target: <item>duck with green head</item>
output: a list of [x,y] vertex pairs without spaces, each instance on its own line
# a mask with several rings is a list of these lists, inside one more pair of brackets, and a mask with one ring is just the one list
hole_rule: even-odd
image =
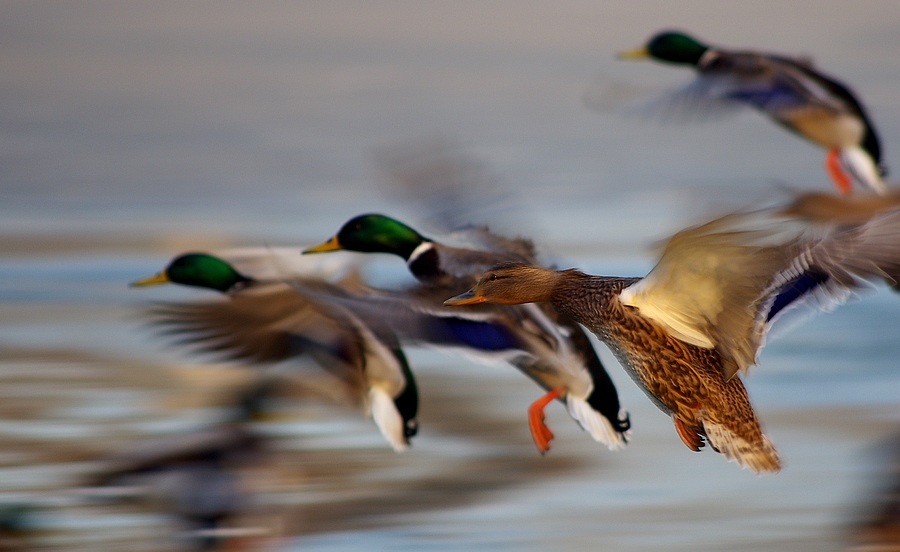
[[158,306],[151,314],[161,326],[184,337],[184,342],[193,344],[203,351],[223,354],[230,359],[269,363],[305,355],[309,355],[326,370],[336,375],[347,385],[353,399],[365,405],[382,433],[396,450],[405,450],[417,429],[418,394],[415,380],[400,345],[392,331],[375,319],[363,320],[334,299],[345,294],[339,283],[333,284],[316,277],[295,277],[286,281],[258,279],[243,274],[222,258],[206,253],[189,253],[175,257],[160,274],[130,284],[138,287],[169,283],[211,289],[227,294],[229,301],[212,301]]
[[770,328],[786,314],[804,305],[829,310],[868,284],[898,274],[900,256],[900,210],[872,214],[870,218],[853,223],[816,220],[779,209],[729,215],[678,233],[669,240],[656,267],[644,278],[590,276],[574,269],[560,271],[518,263],[501,264],[484,273],[473,288],[444,302],[448,305],[547,303],[595,333],[609,347],[632,378],[662,411],[671,415],[678,434],[687,447],[697,452],[707,440],[714,449],[754,472],[773,472],[781,469],[777,451],[763,434],[738,373],[754,365]]
[[235,292],[253,283],[253,279],[238,272],[232,265],[218,257],[204,253],[185,253],[175,258],[160,272],[153,276],[132,282],[130,287],[144,287],[169,283],[174,283],[187,286],[204,288],[226,293]]
[[476,275],[498,262],[511,261],[526,261],[534,257],[533,245],[527,240],[511,240],[494,235],[482,227],[468,230],[470,237],[484,245],[484,249],[459,248],[446,245],[424,236],[409,226],[393,218],[379,214],[365,214],[353,218],[346,222],[332,238],[319,245],[306,249],[303,253],[318,253],[342,250],[366,253],[386,253],[398,256],[405,260],[411,273],[420,281],[435,284],[458,284],[460,280],[473,282]]
[[[553,435],[544,422],[544,407],[555,398],[564,402],[571,416],[598,441],[612,448],[624,446],[630,425],[628,415],[622,412],[615,387],[596,354],[587,336],[577,324],[547,307],[528,308],[474,309],[469,314],[479,325],[463,332],[453,328],[456,344],[477,357],[494,359],[498,350],[507,350],[506,359],[549,392],[529,408],[529,425],[539,452],[546,452]],[[404,223],[381,214],[367,214],[355,217],[344,224],[333,238],[306,250],[305,254],[340,250],[397,255],[406,261],[410,271],[423,285],[410,293],[435,308],[440,305],[447,294],[458,293],[473,285],[480,273],[499,262],[533,262],[535,257],[532,242],[523,239],[513,240],[494,235],[484,228],[471,228],[467,237],[485,247],[481,249],[451,247],[424,236]]]
[[662,62],[693,67],[698,73],[698,79],[677,96],[680,101],[709,109],[718,105],[741,104],[758,109],[782,126],[827,150],[826,169],[841,193],[850,193],[854,182],[868,186],[880,194],[886,192],[882,177],[886,174],[879,140],[873,125],[862,104],[845,84],[814,69],[810,62],[778,55],[714,48],[683,32],[665,31],[655,35],[642,47],[618,54],[621,59],[651,58]]

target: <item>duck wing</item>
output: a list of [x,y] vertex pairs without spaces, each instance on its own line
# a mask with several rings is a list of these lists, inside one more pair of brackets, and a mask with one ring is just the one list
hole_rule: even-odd
[[703,120],[730,114],[744,107],[751,107],[763,111],[781,122],[788,123],[790,119],[803,113],[811,116],[820,113],[824,115],[847,112],[860,113],[861,109],[858,103],[844,86],[813,71],[809,65],[798,60],[749,52],[710,51],[697,67],[698,76],[685,86],[674,90],[642,107],[641,112],[676,122]]
[[845,98],[834,94],[837,83],[812,70],[810,65],[785,57],[739,52],[732,53],[714,52],[697,67],[701,78],[707,88],[707,93],[712,97],[739,101],[775,115],[785,110],[804,108],[824,109],[833,112],[842,112],[848,110]]
[[883,279],[894,285],[900,270],[900,212],[896,210],[877,215],[862,224],[842,224],[815,222],[787,215],[779,209],[760,212],[732,214],[677,234],[666,244],[659,262],[645,278],[622,292],[619,299],[661,325],[674,337],[697,346],[717,349],[722,356],[724,376],[729,377],[753,364],[771,326],[789,307],[805,303],[826,311],[848,299],[854,290],[865,286],[866,281]]
[[502,262],[535,262],[536,254],[534,243],[530,239],[523,237],[510,238],[491,231],[487,225],[481,226],[472,226],[455,231],[450,236],[470,246],[472,250],[482,251],[486,254],[493,253],[498,259],[494,264]]
[[[516,235],[532,230],[530,223],[535,218],[526,214],[533,212],[520,192],[484,158],[469,151],[458,139],[438,135],[418,140],[414,143],[397,144],[376,152],[376,163],[382,176],[383,189],[390,197],[416,214],[421,231],[448,237],[448,242],[455,238],[476,239],[468,230],[474,226],[489,223],[493,229],[509,235]],[[455,235],[458,230],[463,230],[462,236]],[[492,248],[481,245],[477,249]]]
[[357,329],[340,310],[300,294],[287,284],[273,282],[255,285],[222,299],[185,303],[160,303],[148,312],[154,325],[162,329],[163,333],[177,338],[176,343],[190,346],[197,352],[214,354],[229,360],[237,360],[255,363],[272,363],[307,355],[328,371],[338,376],[352,390],[362,390],[364,359],[366,352],[364,342]]
[[863,224],[877,215],[883,213],[900,208],[900,189],[890,189],[883,195],[854,194],[848,195],[836,195],[831,193],[813,192],[800,194],[786,207],[782,211],[783,215],[801,218],[814,222],[820,222],[842,224]]
[[448,290],[452,295],[459,294],[473,286],[482,274],[498,264],[506,262],[517,262],[530,264],[534,262],[533,246],[530,241],[508,239],[493,235],[486,229],[479,228],[475,234],[481,237],[490,237],[491,242],[482,242],[469,248],[453,247],[435,242],[432,250],[436,258],[436,265],[440,276],[429,278],[430,282],[451,286]]

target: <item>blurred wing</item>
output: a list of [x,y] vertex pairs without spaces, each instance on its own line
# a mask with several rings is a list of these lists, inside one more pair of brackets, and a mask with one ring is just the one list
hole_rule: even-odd
[[738,100],[723,93],[718,79],[699,77],[682,87],[673,89],[657,97],[634,104],[625,113],[647,119],[653,119],[666,123],[680,124],[718,120],[736,114],[746,106]]
[[769,212],[730,215],[678,234],[668,243],[658,264],[643,280],[623,291],[620,299],[664,327],[674,337],[698,346],[717,349],[723,357],[726,378],[753,364],[771,325],[785,309],[804,303],[826,310],[846,300],[865,280],[886,279],[890,282],[900,271],[900,211],[894,211],[857,226],[839,226],[832,224],[815,224]]
[[861,225],[839,227],[831,236],[810,248],[810,255],[813,263],[828,273],[829,277],[844,287],[863,287],[863,281],[883,280],[890,285],[896,286],[900,272],[900,210],[893,210],[875,215],[871,220]]
[[472,229],[466,233],[484,239],[477,245],[470,239],[473,249],[465,248],[451,247],[441,244],[435,244],[435,252],[440,260],[440,270],[455,279],[454,287],[446,290],[450,296],[461,293],[474,285],[484,272],[501,263],[508,262],[516,262],[530,264],[535,262],[531,242],[527,240],[512,240],[493,235],[484,228]]
[[585,106],[597,112],[614,112],[630,117],[678,124],[714,120],[733,115],[745,107],[740,103],[731,99],[717,97],[708,90],[709,83],[704,83],[700,78],[694,78],[687,84],[673,88],[656,85],[627,83],[605,79],[590,85],[582,97]]
[[843,111],[847,107],[831,93],[828,81],[810,69],[809,65],[783,57],[761,55],[750,53],[731,53],[712,56],[704,62],[697,81],[698,93],[720,101],[736,101],[763,111],[779,120],[788,120],[795,117],[802,111],[811,115],[816,112],[833,113]]
[[308,355],[324,368],[336,375],[354,389],[362,384],[361,375],[362,341],[352,325],[347,320],[281,283],[273,283],[250,287],[225,299],[183,304],[159,304],[149,313],[153,322],[166,334],[177,338],[176,343],[192,346],[198,352],[218,354],[229,360],[239,360],[257,363],[277,362],[291,358]]
[[784,270],[789,263],[788,254],[778,247],[778,243],[791,239],[794,232],[786,228],[758,229],[753,213],[726,216],[701,226],[680,232],[669,241],[658,264],[644,279],[623,291],[621,299],[624,303],[638,308],[642,314],[662,325],[674,337],[700,347],[726,349],[736,363],[735,371],[753,363],[762,340],[764,317],[763,292],[770,287],[774,275]]
[[884,195],[873,195],[861,194],[839,195],[831,193],[813,192],[798,195],[791,204],[782,210],[782,215],[801,218],[814,222],[857,225],[865,223],[878,215],[900,208],[900,189],[891,189]]
[[846,110],[846,104],[834,95],[832,82],[811,70],[808,64],[786,58],[748,53],[715,53],[704,60],[697,77],[688,85],[670,92],[635,109],[637,113],[650,116],[664,121],[681,123],[707,120],[731,114],[745,106],[757,109],[780,121],[788,121],[803,116],[813,116],[818,113],[829,114]]
[[510,238],[494,233],[486,226],[478,226],[457,231],[449,235],[453,238],[481,251],[494,254],[498,260],[492,264],[503,262],[516,262],[531,263],[535,261],[536,254],[534,244],[530,239],[522,237]]
[[468,153],[458,141],[440,136],[383,149],[376,153],[376,161],[389,196],[401,201],[417,214],[422,222],[441,235],[463,228],[490,223],[491,227],[512,235],[531,230],[521,222],[533,218],[522,215],[530,211],[522,200],[522,196],[509,186],[508,182],[485,161]]
[[[462,347],[489,354],[507,352],[522,349],[522,341],[512,329],[499,318],[498,309],[488,306],[462,309],[442,306],[441,301],[454,294],[440,286],[418,286],[410,290],[395,292],[374,291],[337,294],[329,298],[350,311],[366,324],[388,326],[403,342],[451,347]],[[318,293],[297,282],[291,283],[301,293],[316,297]]]

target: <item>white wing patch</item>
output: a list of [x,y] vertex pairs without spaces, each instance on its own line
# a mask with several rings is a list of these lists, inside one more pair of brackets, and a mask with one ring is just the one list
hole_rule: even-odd
[[842,147],[839,154],[839,159],[841,164],[853,178],[856,182],[864,184],[870,187],[880,195],[885,195],[887,190],[871,156],[858,146]]

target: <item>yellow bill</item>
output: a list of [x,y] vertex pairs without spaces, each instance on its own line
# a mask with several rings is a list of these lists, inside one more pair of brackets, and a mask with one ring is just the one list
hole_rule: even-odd
[[168,283],[171,281],[168,277],[163,271],[159,273],[150,277],[132,282],[129,285],[129,287],[143,287],[163,284]]
[[641,59],[650,57],[650,51],[645,47],[641,47],[630,50],[623,51],[618,53],[617,56],[618,59]]
[[336,235],[329,240],[323,243],[306,249],[302,252],[303,254],[316,253],[328,252],[341,250],[343,249],[340,244]]

